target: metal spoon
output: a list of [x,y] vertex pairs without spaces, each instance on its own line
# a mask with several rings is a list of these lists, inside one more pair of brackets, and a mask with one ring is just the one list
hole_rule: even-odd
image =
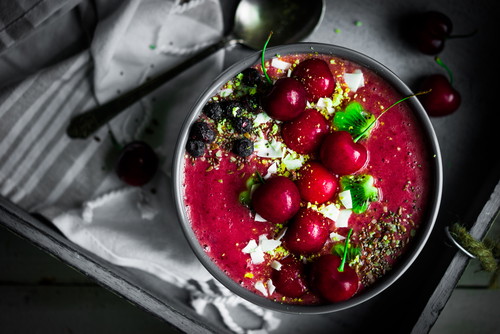
[[238,45],[242,45],[259,51],[263,46],[270,32],[273,31],[273,36],[268,46],[293,43],[300,41],[309,35],[315,28],[324,14],[324,0],[241,0],[236,9],[233,30],[216,43],[210,46],[173,68],[163,73],[113,100],[78,115],[72,119],[67,129],[68,136],[72,138],[86,138],[135,102],[159,87],[185,70],[221,49]]

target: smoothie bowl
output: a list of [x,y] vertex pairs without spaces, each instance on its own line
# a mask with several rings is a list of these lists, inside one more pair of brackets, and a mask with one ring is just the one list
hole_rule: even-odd
[[417,99],[402,81],[381,64],[368,57],[351,50],[331,45],[304,43],[271,48],[242,60],[228,69],[202,94],[184,123],[178,142],[173,164],[174,196],[182,227],[193,250],[210,273],[234,293],[260,306],[279,311],[298,313],[328,313],[351,307],[371,298],[385,289],[403,274],[419,254],[433,228],[441,199],[442,169],[438,144],[430,122]]

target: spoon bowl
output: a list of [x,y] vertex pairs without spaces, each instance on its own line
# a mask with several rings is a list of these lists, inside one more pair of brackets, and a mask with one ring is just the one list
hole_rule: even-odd
[[272,30],[273,38],[269,45],[287,44],[297,42],[302,40],[312,33],[324,15],[324,0],[312,0],[308,1],[296,0],[241,0],[236,9],[233,28],[230,32],[220,40],[174,67],[147,81],[141,85],[118,97],[104,104],[82,113],[72,119],[67,129],[68,136],[72,138],[87,138],[100,128],[138,100],[156,89],[192,66],[218,51],[239,44],[255,50],[261,49]]
[[324,13],[324,0],[318,0],[308,1],[306,7],[304,1],[284,0],[242,0],[238,6],[235,14],[234,37],[247,46],[255,50],[260,50],[264,44],[270,31],[273,31],[273,37],[269,43],[269,46],[273,46],[293,43],[304,39],[313,32]]

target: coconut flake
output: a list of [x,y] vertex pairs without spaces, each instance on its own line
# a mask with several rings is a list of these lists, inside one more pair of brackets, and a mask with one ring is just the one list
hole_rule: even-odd
[[260,247],[259,245],[254,251],[250,253],[251,259],[253,264],[260,264],[264,262],[265,261],[264,254],[264,253]]
[[272,239],[268,239],[266,235],[264,234],[259,236],[259,240],[258,244],[254,239],[250,240],[246,246],[242,250],[243,253],[250,254],[251,260],[253,264],[262,264],[265,260],[265,252],[269,252],[272,251],[281,245],[281,241]]
[[260,244],[260,246],[263,252],[267,252],[272,251],[281,245],[281,241],[272,239],[267,239],[266,237],[266,239],[261,241]]
[[261,248],[257,243],[256,241],[252,239],[248,243],[242,250],[243,253],[250,254],[251,258],[253,264],[259,264],[263,262],[264,262],[264,253]]
[[265,176],[262,178],[266,179],[270,178],[272,175],[277,173],[278,171],[278,165],[275,161],[272,165],[270,165]]
[[291,154],[287,154],[282,160],[282,162],[287,170],[296,170],[303,166],[303,158],[299,156],[298,158],[294,158]]
[[341,209],[338,217],[336,221],[335,219],[335,226],[339,228],[342,227],[348,227],[348,221],[352,212],[352,210],[348,209],[343,209],[342,211]]
[[261,281],[257,281],[254,286],[255,288],[265,296],[267,297],[268,296],[268,292],[263,282]]
[[254,217],[254,221],[259,222],[267,222],[267,220],[263,218],[263,217],[256,213]]
[[339,193],[339,199],[343,205],[346,209],[352,209],[353,201],[352,203],[352,198],[350,190],[346,190]]
[[281,241],[267,238],[267,235],[263,234],[259,236],[259,246],[262,250],[262,251],[266,252],[274,250],[276,248],[281,245]]
[[242,250],[242,252],[248,254],[254,251],[258,246],[255,240],[251,239],[248,243]]
[[282,158],[284,153],[282,149],[283,145],[282,143],[275,140],[270,141],[263,139],[256,142],[255,141],[254,148],[257,156],[265,158]]
[[330,235],[330,239],[334,242],[345,240],[345,237],[335,232],[331,232]]
[[316,106],[318,108],[321,110],[323,110],[327,111],[328,114],[333,114],[335,111],[333,101],[331,98],[325,98],[323,97],[318,99]]
[[275,260],[273,260],[270,265],[272,268],[278,271],[280,271],[282,266],[283,265],[279,262]]
[[266,114],[265,112],[262,112],[258,114],[253,121],[253,125],[256,126],[267,123],[271,121],[271,117]]
[[275,287],[273,283],[272,279],[268,279],[266,283],[267,283],[267,287],[268,289],[269,295],[272,295],[274,292],[276,288]]
[[291,66],[292,64],[281,60],[277,58],[272,58],[271,62],[271,66],[281,70],[288,70]]
[[328,204],[330,205],[319,207],[321,208],[315,209],[324,216],[334,221],[335,221],[338,219],[340,212],[340,211],[335,204]]
[[356,92],[358,88],[363,87],[364,85],[364,77],[362,72],[359,68],[352,73],[344,73],[344,80],[345,82],[351,90],[351,91]]

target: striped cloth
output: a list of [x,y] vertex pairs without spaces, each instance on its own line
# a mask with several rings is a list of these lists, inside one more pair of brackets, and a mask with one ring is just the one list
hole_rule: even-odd
[[[71,117],[121,94],[166,68],[174,66],[186,56],[219,39],[222,32],[221,6],[217,0],[171,0],[127,1],[111,0],[78,1],[24,0],[16,2],[0,2],[0,194],[28,211],[44,214],[72,241],[115,264],[144,270],[191,292],[193,307],[201,313],[206,303],[216,303],[226,325],[236,332],[248,332],[229,317],[226,300],[233,306],[244,302],[220,286],[214,291],[205,287],[212,278],[195,257],[182,234],[174,209],[169,183],[170,164],[179,129],[191,106],[206,86],[222,69],[223,51],[190,69],[134,105],[87,140],[72,140],[64,133]],[[117,152],[109,136],[110,129],[122,144],[136,139],[145,140],[153,146],[161,158],[162,166],[152,182],[141,188],[126,186],[114,175],[113,164]],[[246,303],[248,309],[264,319],[262,327],[276,327],[277,321],[268,313]]]
[[[140,83],[157,68],[176,65],[174,59],[182,59],[179,55],[157,52],[150,46],[167,43],[157,39],[162,30],[161,24],[169,14],[179,16],[177,20],[185,19],[184,25],[190,24],[189,10],[174,2],[159,1],[142,4],[135,0],[122,3],[95,27],[96,36],[90,47],[49,67],[45,67],[17,84],[5,88],[0,100],[0,193],[29,212],[42,212],[59,227],[60,217],[65,216],[65,227],[70,219],[67,213],[82,212],[93,200],[109,198],[109,194],[124,193],[123,198],[130,193],[137,192],[152,195],[156,192],[165,193],[154,188],[167,187],[164,183],[169,170],[170,158],[179,128],[194,98],[221,69],[221,55],[208,60],[206,66],[214,69],[201,74],[193,69],[169,83],[135,105],[109,124],[109,128],[100,129],[93,138],[85,140],[75,140],[68,137],[65,132],[71,117],[87,109],[105,101]],[[114,173],[113,164],[117,151],[109,137],[110,128],[120,142],[124,144],[134,139],[142,139],[150,143],[158,152],[163,162],[160,172],[152,183],[142,188],[129,187],[121,182]],[[158,15],[165,14],[156,20],[152,17],[147,21],[152,26],[139,25],[153,10],[155,4]],[[197,1],[198,5],[218,12],[218,3],[211,1]],[[136,50],[140,46],[143,50],[129,52],[130,39],[134,40]],[[207,40],[190,39],[194,49]],[[210,28],[213,34],[204,38],[217,39],[221,32]],[[154,118],[156,126],[155,133],[149,134],[145,129],[152,126]],[[80,214],[75,214],[72,230],[76,228]],[[98,226],[100,222],[95,218],[88,226]],[[69,228],[63,231],[72,240],[73,236]],[[122,233],[114,225],[112,233]],[[106,241],[97,234],[93,237]],[[116,221],[123,221],[123,217],[117,217]],[[82,246],[89,247],[79,240]],[[129,233],[128,238],[135,238]]]

